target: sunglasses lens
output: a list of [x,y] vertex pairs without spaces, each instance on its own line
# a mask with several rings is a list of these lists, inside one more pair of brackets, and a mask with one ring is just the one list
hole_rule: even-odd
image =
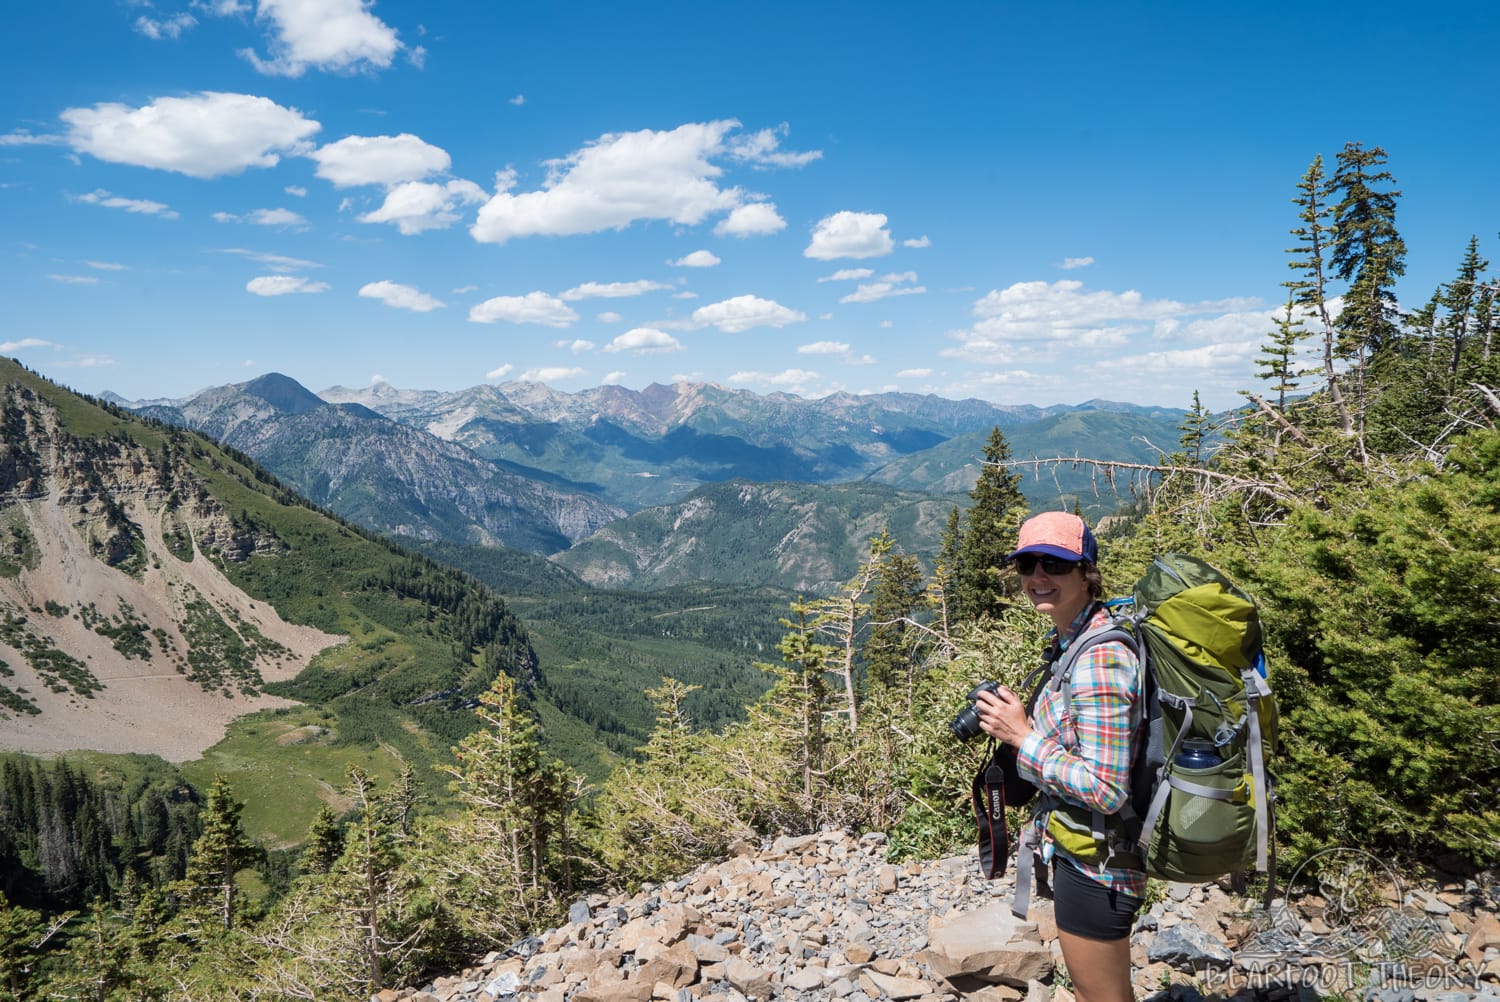
[[1076,568],[1077,562],[1046,556],[1039,557],[1035,554],[1021,554],[1015,560],[1016,568],[1022,576],[1033,574],[1039,565],[1046,574],[1055,576],[1068,574]]

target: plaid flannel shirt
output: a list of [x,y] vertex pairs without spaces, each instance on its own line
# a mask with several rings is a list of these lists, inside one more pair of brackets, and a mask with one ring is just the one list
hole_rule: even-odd
[[[1071,714],[1060,690],[1046,689],[1032,716],[1032,728],[1018,749],[1018,773],[1064,800],[1107,814],[1118,812],[1129,796],[1133,736],[1130,731],[1130,711],[1138,695],[1139,675],[1137,657],[1122,643],[1110,642],[1092,646],[1074,665],[1071,690]],[[1036,836],[1046,862],[1056,854],[1094,880],[1128,895],[1144,896],[1147,878],[1143,871],[1087,865],[1058,849],[1047,835],[1040,819],[1027,822],[1039,826]],[[1088,629],[1108,623],[1108,612],[1102,605],[1094,604],[1082,612],[1065,634],[1070,642]]]

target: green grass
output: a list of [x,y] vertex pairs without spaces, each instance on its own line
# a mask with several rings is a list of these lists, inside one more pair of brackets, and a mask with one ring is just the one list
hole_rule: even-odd
[[200,792],[210,789],[217,774],[227,779],[236,799],[246,804],[240,821],[247,836],[276,847],[298,843],[304,838],[320,808],[327,802],[340,812],[347,806],[341,795],[348,765],[356,765],[384,785],[402,772],[402,760],[391,746],[360,747],[339,742],[337,719],[332,713],[311,707],[266,711],[233,721],[225,738],[206,752],[201,760],[181,764],[181,773]]

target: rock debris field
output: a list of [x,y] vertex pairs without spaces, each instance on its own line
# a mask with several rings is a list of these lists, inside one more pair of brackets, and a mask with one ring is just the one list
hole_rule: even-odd
[[[982,879],[972,856],[894,864],[885,859],[885,835],[829,832],[777,839],[766,847],[737,844],[727,859],[702,866],[678,880],[627,895],[589,897],[572,905],[567,925],[522,940],[457,975],[375,996],[373,1002],[595,1002],[801,1000],[960,1002],[1073,1002],[1048,899],[1034,898],[1027,922],[1011,916],[1012,879]],[[1364,1002],[1500,1002],[1500,888],[1485,875],[1407,891],[1395,884],[1371,894],[1369,880],[1341,882],[1339,874],[1380,872],[1380,862],[1347,849],[1348,859],[1326,859],[1317,889],[1264,905],[1219,885],[1154,884],[1131,939],[1136,998],[1164,1002],[1234,999],[1246,1002],[1308,1002],[1332,996]]]

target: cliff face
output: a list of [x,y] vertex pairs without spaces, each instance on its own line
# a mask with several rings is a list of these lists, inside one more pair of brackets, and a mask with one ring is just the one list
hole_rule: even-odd
[[266,682],[294,677],[313,655],[341,638],[290,624],[231,584],[218,565],[283,548],[274,532],[235,520],[207,490],[181,450],[193,445],[167,437],[156,452],[126,434],[72,435],[55,406],[22,384],[0,385],[0,706],[0,748],[43,753],[79,748],[155,752],[175,761],[192,758],[221,737],[226,722],[243,713],[286,703],[260,694]]

